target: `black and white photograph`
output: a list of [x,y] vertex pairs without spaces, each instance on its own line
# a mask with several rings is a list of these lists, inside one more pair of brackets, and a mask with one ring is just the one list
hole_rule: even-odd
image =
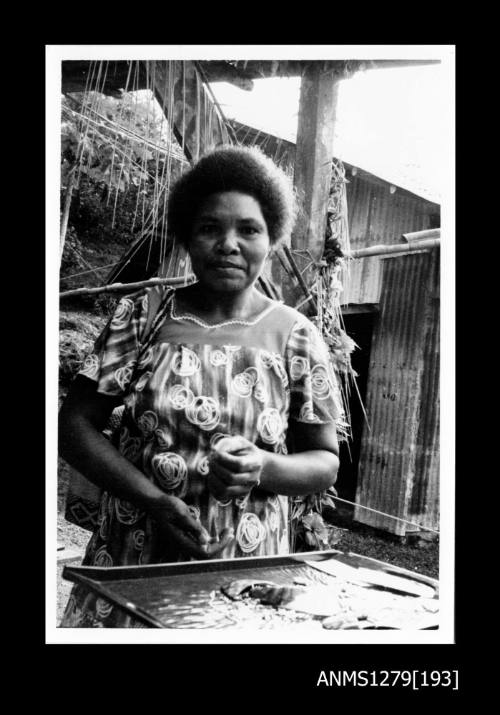
[[454,644],[455,489],[454,380],[454,157],[455,47],[451,45],[46,45],[46,393],[47,397],[46,490],[46,639],[47,643]]

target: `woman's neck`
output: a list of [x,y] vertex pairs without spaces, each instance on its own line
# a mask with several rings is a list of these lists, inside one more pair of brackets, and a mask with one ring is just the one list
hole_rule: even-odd
[[185,288],[177,289],[176,294],[176,301],[178,309],[193,313],[198,316],[205,318],[208,322],[220,322],[230,320],[248,320],[254,318],[269,305],[270,300],[260,293],[252,286],[240,292],[225,292],[207,291],[199,282]]

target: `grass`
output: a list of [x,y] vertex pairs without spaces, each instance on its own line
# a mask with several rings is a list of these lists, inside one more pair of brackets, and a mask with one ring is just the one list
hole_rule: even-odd
[[367,528],[360,525],[353,525],[351,529],[338,541],[337,548],[343,551],[349,551],[372,558],[435,578],[439,577],[439,542],[435,541],[424,545],[413,545],[406,543],[399,543],[392,541],[385,535],[369,532]]
[[439,578],[439,539],[421,532],[403,537],[399,537],[384,531],[378,530],[353,520],[352,508],[342,505],[324,515],[327,522],[337,527],[339,538],[334,547],[345,552],[349,551],[372,558],[434,578]]

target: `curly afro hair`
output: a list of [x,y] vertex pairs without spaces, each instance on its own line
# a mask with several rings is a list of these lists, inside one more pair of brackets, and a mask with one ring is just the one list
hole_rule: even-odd
[[199,161],[176,181],[170,193],[168,205],[168,217],[169,229],[184,246],[188,246],[194,218],[201,203],[209,196],[215,193],[237,191],[251,196],[258,201],[267,225],[271,245],[275,245],[291,233],[296,215],[296,205],[293,187],[290,179],[278,166],[257,147],[222,146],[202,156]]

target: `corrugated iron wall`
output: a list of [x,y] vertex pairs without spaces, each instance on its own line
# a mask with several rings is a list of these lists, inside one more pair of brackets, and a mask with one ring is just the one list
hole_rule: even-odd
[[[435,215],[439,216],[440,209],[438,205],[398,188],[391,195],[389,184],[360,171],[354,176],[348,174],[347,196],[350,242],[352,250],[380,244],[400,244],[402,233],[429,229],[436,220]],[[344,292],[342,298],[342,304],[378,303],[380,299],[382,260],[379,256],[350,261],[349,277],[344,277]]]
[[429,528],[439,529],[439,448],[440,404],[440,297],[439,293],[440,277],[439,251],[433,251],[430,268],[429,285],[429,293],[426,301],[424,359],[420,401],[419,428],[417,439],[417,449],[414,478],[407,517]]
[[[366,408],[371,430],[365,429],[362,440],[356,499],[356,503],[438,529],[439,509],[438,501],[439,363],[439,251],[428,252],[383,259],[383,286],[380,301],[380,312],[373,334]],[[409,529],[405,524],[356,507],[354,517],[357,521],[403,536]]]

